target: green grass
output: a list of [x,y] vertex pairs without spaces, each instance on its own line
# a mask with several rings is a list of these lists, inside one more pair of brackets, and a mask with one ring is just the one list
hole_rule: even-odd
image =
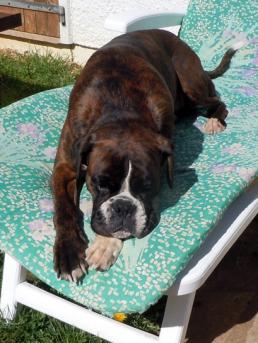
[[[10,51],[0,50],[0,108],[7,105],[22,98],[47,89],[59,87],[73,83],[82,68],[72,63],[50,55],[40,56],[37,54],[17,54]],[[12,323],[7,323],[0,318],[0,343],[89,343],[103,343],[105,341],[81,331],[45,315],[27,308],[23,308]],[[159,331],[164,305],[165,298],[162,298],[160,302],[154,306],[148,311],[141,315],[137,314],[131,315],[127,318],[126,323],[133,326],[155,334]],[[50,289],[40,281],[29,275],[29,281],[45,289]],[[2,274],[3,256],[0,254],[0,283]]]
[[49,54],[40,57],[37,53],[30,54],[28,53],[23,55],[11,52],[10,50],[0,50],[0,108],[13,102],[30,95],[47,89],[59,87],[73,83],[76,77],[79,73],[81,69],[78,65],[69,62],[69,60],[63,60],[60,58],[56,58]]

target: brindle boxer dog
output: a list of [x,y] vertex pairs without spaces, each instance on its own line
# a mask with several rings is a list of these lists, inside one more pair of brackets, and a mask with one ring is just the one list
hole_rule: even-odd
[[[208,133],[215,133],[225,129],[225,119],[228,113],[225,105],[218,97],[211,79],[221,75],[226,71],[235,50],[231,49],[227,51],[218,67],[212,72],[204,71],[197,56],[190,47],[173,34],[162,30],[148,30],[130,33],[117,37],[93,54],[84,68],[71,93],[68,115],[63,126],[53,173],[53,192],[55,208],[54,224],[56,231],[54,250],[54,266],[59,278],[77,282],[83,275],[88,266],[103,270],[109,268],[115,261],[122,247],[123,240],[132,237],[140,238],[150,233],[158,223],[159,217],[154,204],[160,190],[162,167],[166,165],[169,186],[173,183],[173,148],[171,138],[174,127],[175,116],[189,112],[197,105],[206,106],[208,119],[204,129]],[[91,225],[97,235],[94,244],[87,249],[88,243],[81,226],[83,216],[79,208],[80,192],[85,181],[92,196],[93,202]]]

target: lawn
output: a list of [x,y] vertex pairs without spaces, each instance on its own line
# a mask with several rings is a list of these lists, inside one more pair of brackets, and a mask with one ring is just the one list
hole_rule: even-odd
[[49,54],[44,56],[40,56],[36,53],[23,55],[14,53],[9,50],[0,50],[0,108],[32,94],[52,88],[60,87],[69,84],[73,83],[76,77],[79,73],[81,69],[78,65],[71,63],[67,60],[63,60],[60,58],[56,58]]
[[[40,56],[37,53],[20,55],[9,51],[0,50],[0,108],[20,99],[33,94],[47,89],[59,87],[73,83],[80,71],[80,67],[72,63],[50,55]],[[0,319],[0,343],[89,343],[100,343],[105,341],[83,332],[68,325],[62,323],[47,316],[27,308],[23,308],[22,310],[13,322],[8,324],[4,321]],[[160,302],[154,306],[148,311],[142,315],[137,314],[128,316],[127,323],[152,333],[158,333],[165,300],[163,297]],[[47,287],[30,275],[30,281],[35,284]],[[0,253],[0,275],[2,275],[3,255]]]

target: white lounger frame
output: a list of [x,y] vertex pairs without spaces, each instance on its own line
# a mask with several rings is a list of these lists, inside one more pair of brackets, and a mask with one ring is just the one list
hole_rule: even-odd
[[[188,266],[178,278],[177,282],[167,291],[168,295],[165,312],[159,337],[98,314],[43,290],[26,282],[26,271],[16,260],[6,253],[4,265],[0,309],[3,317],[7,320],[11,320],[15,317],[18,305],[21,304],[47,314],[69,324],[114,343],[129,343],[133,342],[148,343],[152,342],[167,343],[183,343],[196,291],[202,285],[238,238],[258,213],[258,182],[254,182],[251,187],[236,200],[227,210],[222,219],[212,232],[192,259]],[[121,32],[130,31],[141,28],[165,27],[177,24],[182,20],[182,14],[158,13],[159,20],[153,21],[155,13],[138,13],[138,19],[132,16],[114,17],[108,19],[106,26]]]

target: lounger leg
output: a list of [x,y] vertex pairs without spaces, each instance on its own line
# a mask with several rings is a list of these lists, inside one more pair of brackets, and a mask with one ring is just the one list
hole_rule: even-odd
[[17,311],[17,305],[16,298],[15,294],[17,285],[25,280],[26,276],[26,270],[13,258],[9,254],[5,254],[3,274],[1,294],[0,305],[1,316],[8,321],[14,319]]
[[195,295],[195,292],[189,294],[178,296],[171,294],[168,295],[166,307],[164,316],[159,337],[159,343],[182,343],[184,340],[190,316]]

